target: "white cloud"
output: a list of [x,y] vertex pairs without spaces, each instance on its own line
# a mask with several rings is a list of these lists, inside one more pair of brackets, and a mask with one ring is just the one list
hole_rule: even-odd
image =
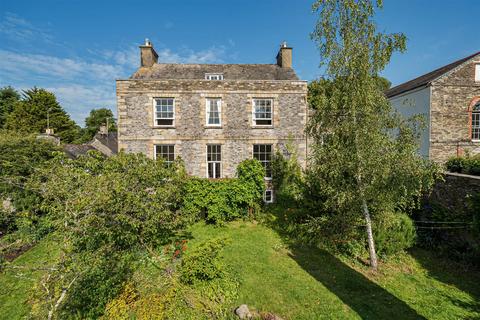
[[53,37],[49,33],[49,32],[32,24],[26,20],[13,13],[6,12],[0,22],[0,32],[9,38],[18,41],[35,40],[39,40],[47,42],[53,42]]
[[[26,88],[36,86],[45,88],[55,93],[58,99],[76,122],[82,125],[85,117],[92,108],[108,107],[116,112],[115,89],[115,80],[129,77],[139,65],[139,52],[133,44],[131,48],[117,51],[110,50],[96,51],[90,51],[90,58],[63,58],[50,55],[34,54],[16,52],[0,49],[0,86],[9,85],[19,88]],[[159,50],[159,62],[164,63],[221,63],[226,51],[224,46],[213,46],[207,49],[196,51],[184,47],[179,53],[167,48]]]
[[[77,123],[83,125],[84,119],[92,108],[108,107],[116,112],[115,80],[127,78],[132,74],[139,65],[140,61],[138,46],[134,44],[130,46],[115,49],[88,49],[76,52],[76,56],[63,57],[47,54],[38,54],[37,48],[48,48],[54,45],[61,48],[64,53],[68,45],[55,40],[47,30],[34,25],[16,14],[6,12],[0,21],[0,38],[12,40],[18,44],[15,51],[4,48],[0,49],[0,87],[10,85],[20,90],[26,89],[35,86],[45,88],[55,94],[62,105]],[[196,51],[186,47],[176,50],[165,48],[157,49],[160,63],[221,63],[226,55],[226,46],[213,46],[206,49]],[[166,21],[164,27],[168,29],[174,27],[172,22]],[[68,52],[73,52],[70,46]]]

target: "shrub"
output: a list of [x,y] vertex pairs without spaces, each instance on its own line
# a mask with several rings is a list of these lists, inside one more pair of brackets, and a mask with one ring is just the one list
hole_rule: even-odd
[[[196,319],[229,319],[233,317],[231,308],[238,295],[238,282],[224,266],[219,255],[226,242],[224,238],[215,238],[202,243],[194,250],[186,253],[180,266],[175,261],[165,260],[158,275],[162,277],[160,282],[152,288],[145,290],[142,283],[144,277],[133,277],[141,283],[128,282],[118,296],[107,304],[104,318],[109,319],[167,319],[171,320]],[[168,269],[168,277],[163,276]],[[138,270],[139,274],[145,270]],[[137,291],[136,288],[143,289]]]
[[183,210],[187,215],[205,219],[208,223],[221,223],[232,220],[236,218],[247,216],[250,208],[258,207],[262,199],[265,186],[263,181],[264,173],[263,165],[256,160],[244,160],[237,166],[237,178],[212,180],[199,178],[190,178],[186,183],[184,193]]
[[200,246],[186,255],[183,259],[181,267],[181,279],[183,283],[190,284],[194,284],[200,281],[210,281],[223,276],[224,272],[224,266],[219,259],[219,255],[226,243],[226,238],[215,238],[201,244]]
[[377,248],[377,252],[380,256],[387,257],[401,252],[413,246],[415,242],[416,236],[415,228],[412,220],[405,213],[387,213],[379,216],[373,229],[374,237]]
[[479,156],[475,156],[471,157],[470,156],[466,157],[457,157],[451,158],[447,161],[445,165],[447,169],[451,172],[461,173],[475,175],[480,175],[480,160]]
[[[176,163],[166,167],[163,162],[149,159],[144,154],[119,154],[106,159],[97,152],[91,152],[77,160],[68,159],[60,154],[46,166],[36,172],[30,183],[32,187],[42,191],[42,207],[47,211],[55,226],[65,238],[64,241],[67,265],[61,277],[51,277],[57,284],[52,284],[53,288],[71,287],[60,309],[62,316],[75,314],[80,318],[97,318],[103,311],[106,303],[120,291],[124,282],[128,280],[141,253],[148,249],[155,248],[167,242],[174,233],[185,225],[187,219],[182,215],[180,210],[185,173],[181,164]],[[71,286],[67,283],[75,279]],[[59,297],[52,297],[53,302]]]
[[278,149],[271,162],[273,175],[272,180],[276,196],[275,198],[277,203],[284,206],[297,206],[302,199],[302,194],[304,185],[303,181],[302,170],[297,160],[296,150],[290,140],[285,147],[289,157],[285,157]]

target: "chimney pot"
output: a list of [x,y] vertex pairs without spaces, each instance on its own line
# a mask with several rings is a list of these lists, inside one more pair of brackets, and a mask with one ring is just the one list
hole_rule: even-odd
[[142,67],[152,67],[154,64],[158,62],[158,55],[153,47],[153,46],[151,42],[148,38],[146,39],[145,40],[145,44],[140,46],[141,66]]

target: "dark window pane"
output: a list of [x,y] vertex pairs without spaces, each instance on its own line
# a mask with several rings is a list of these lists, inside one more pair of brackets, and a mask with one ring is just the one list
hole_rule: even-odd
[[162,126],[172,126],[173,124],[173,119],[157,119],[157,125]]
[[256,120],[255,123],[256,121],[256,125],[270,125],[272,124],[271,120]]

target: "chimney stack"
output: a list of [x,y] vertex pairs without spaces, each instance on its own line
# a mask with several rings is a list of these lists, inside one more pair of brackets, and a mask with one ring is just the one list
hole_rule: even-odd
[[276,57],[277,61],[277,65],[283,68],[292,68],[292,48],[287,46],[287,43],[284,41],[280,46],[279,52],[278,53]]
[[145,44],[140,46],[141,60],[141,67],[152,67],[154,64],[158,62],[158,55],[154,49],[152,43],[147,39],[146,38],[145,43]]

